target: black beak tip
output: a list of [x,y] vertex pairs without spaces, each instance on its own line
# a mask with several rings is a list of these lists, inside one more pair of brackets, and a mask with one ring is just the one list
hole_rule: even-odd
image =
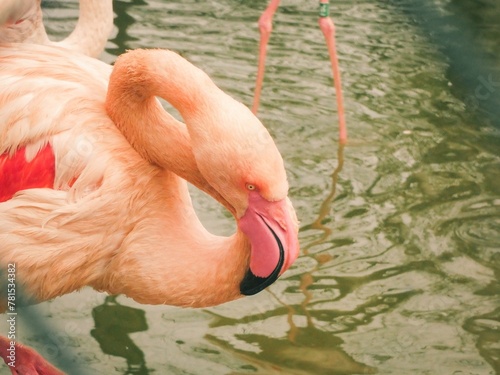
[[256,294],[263,290],[274,282],[278,278],[276,272],[273,272],[270,276],[265,278],[256,276],[252,273],[250,268],[245,275],[240,285],[240,291],[242,295],[248,296]]

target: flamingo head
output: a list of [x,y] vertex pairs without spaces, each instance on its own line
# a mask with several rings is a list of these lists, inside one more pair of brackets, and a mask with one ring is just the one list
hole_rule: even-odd
[[299,254],[298,225],[296,214],[288,197],[288,184],[283,160],[274,142],[266,128],[261,123],[245,106],[224,95],[225,105],[219,102],[219,108],[225,108],[210,116],[196,119],[201,122],[209,121],[210,125],[200,127],[194,132],[189,131],[195,146],[193,151],[200,171],[206,179],[226,200],[231,206],[240,231],[246,236],[250,245],[250,253],[247,270],[240,284],[240,292],[244,295],[252,295],[259,292],[274,282],[284,271],[288,269]]

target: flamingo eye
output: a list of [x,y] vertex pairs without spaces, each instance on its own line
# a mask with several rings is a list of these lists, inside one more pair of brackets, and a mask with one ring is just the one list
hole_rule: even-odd
[[252,184],[248,184],[247,182],[246,187],[247,189],[251,191],[254,191],[256,188],[256,186]]

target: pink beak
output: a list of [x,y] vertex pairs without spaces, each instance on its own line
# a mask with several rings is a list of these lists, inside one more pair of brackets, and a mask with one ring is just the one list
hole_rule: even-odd
[[288,199],[271,202],[264,199],[256,192],[251,192],[249,196],[249,204],[245,213],[238,222],[238,226],[249,239],[251,245],[250,266],[240,285],[240,292],[245,295],[254,295],[273,283],[280,275],[290,267],[297,257],[299,252],[298,227],[294,211]]

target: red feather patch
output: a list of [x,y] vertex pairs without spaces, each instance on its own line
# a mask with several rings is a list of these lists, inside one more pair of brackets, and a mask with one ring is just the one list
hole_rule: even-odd
[[25,156],[25,148],[21,148],[11,157],[7,154],[0,155],[0,202],[11,199],[16,192],[27,189],[34,188],[53,188],[55,177],[55,157],[51,146],[48,144],[42,148],[31,162],[27,162]]

